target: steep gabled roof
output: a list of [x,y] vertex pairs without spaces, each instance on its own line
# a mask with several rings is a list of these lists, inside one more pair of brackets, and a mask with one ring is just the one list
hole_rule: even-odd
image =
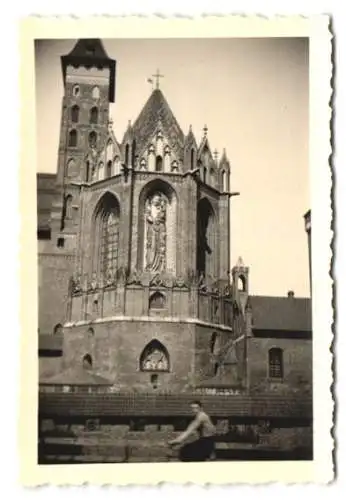
[[155,89],[144,106],[133,126],[133,134],[136,141],[136,148],[140,153],[156,130],[158,122],[160,121],[164,132],[171,142],[173,147],[180,157],[182,153],[184,145],[184,135],[168,103],[160,89]]
[[251,296],[250,301],[252,309],[253,319],[253,330],[271,331],[312,332],[312,321],[311,300],[308,298],[282,297],[256,296]]

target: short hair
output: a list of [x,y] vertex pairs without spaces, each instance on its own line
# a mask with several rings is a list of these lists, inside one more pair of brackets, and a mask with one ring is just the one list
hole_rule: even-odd
[[194,400],[189,404],[194,405],[199,405],[197,406],[202,407],[202,404],[200,400]]

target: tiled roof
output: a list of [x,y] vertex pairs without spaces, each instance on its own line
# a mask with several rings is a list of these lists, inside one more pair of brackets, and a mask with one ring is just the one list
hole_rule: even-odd
[[85,369],[81,366],[76,366],[48,378],[44,378],[40,380],[40,384],[51,385],[74,385],[87,386],[104,385],[108,386],[113,384],[109,380],[96,374],[91,371]]
[[50,227],[50,222],[51,210],[52,202],[55,191],[56,174],[38,173],[37,176],[37,214],[38,230],[48,230]]
[[220,417],[244,416],[264,418],[275,417],[305,418],[310,419],[312,415],[312,400],[306,397],[300,398],[296,396],[292,397],[286,396],[285,397],[265,395],[255,397],[247,396],[235,396],[183,394],[178,395],[168,394],[127,394],[95,393],[80,394],[76,393],[39,393],[39,411],[41,415],[62,416],[87,416],[91,417],[128,416],[167,416],[171,417],[190,416],[189,403],[196,398],[201,401],[205,409],[211,416]]
[[251,296],[250,300],[253,316],[253,330],[268,330],[299,332],[312,332],[312,326],[311,300],[307,298],[283,297],[255,296]]
[[178,155],[182,157],[184,144],[184,135],[168,103],[160,89],[155,89],[144,106],[133,126],[133,132],[136,143],[136,148],[138,152],[141,152],[146,143],[154,133],[160,120],[165,134],[170,138],[171,143],[175,143],[175,149]]
[[108,56],[100,39],[79,39],[69,54],[61,57],[62,68],[64,80],[66,75],[66,69],[67,65],[81,65],[83,64],[87,66],[92,64],[96,66],[105,66],[110,68],[110,75],[109,98],[110,102],[114,102],[115,82],[115,73],[116,61],[112,59]]
[[63,345],[63,339],[62,335],[54,334],[56,335],[50,334],[40,334],[39,337],[39,350],[42,351],[62,351]]

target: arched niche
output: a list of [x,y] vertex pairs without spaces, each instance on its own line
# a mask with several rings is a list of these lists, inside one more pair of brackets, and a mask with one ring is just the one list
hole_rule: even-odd
[[170,370],[170,366],[169,355],[167,350],[165,346],[158,340],[154,339],[146,345],[141,354],[139,362],[141,371],[158,372],[166,372]]
[[177,196],[173,187],[168,183],[160,179],[155,179],[144,186],[139,197],[139,208],[138,219],[139,223],[138,232],[138,249],[137,260],[138,268],[151,273],[175,272],[176,268],[176,242],[177,220]]
[[217,237],[216,230],[216,219],[215,214],[210,202],[207,198],[203,198],[198,202],[197,211],[197,261],[196,265],[198,274],[215,276],[217,260],[216,249],[216,241]]

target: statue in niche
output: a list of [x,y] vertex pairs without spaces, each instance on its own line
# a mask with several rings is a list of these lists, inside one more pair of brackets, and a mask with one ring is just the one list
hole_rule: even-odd
[[166,260],[166,201],[161,193],[155,193],[152,197],[147,200],[146,207],[146,229],[147,233],[146,254],[146,266],[145,268],[147,271],[158,272],[165,270]]

